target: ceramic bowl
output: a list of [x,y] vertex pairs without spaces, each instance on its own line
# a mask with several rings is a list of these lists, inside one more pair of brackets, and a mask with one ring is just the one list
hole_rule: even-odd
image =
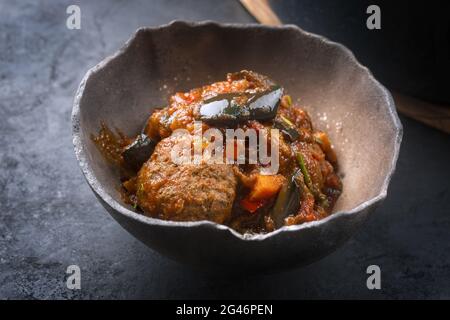
[[[248,24],[222,24],[211,22],[191,23],[176,21],[167,25],[139,29],[119,52],[107,58],[88,71],[81,83],[75,97],[72,117],[74,147],[81,169],[94,193],[105,208],[126,230],[151,248],[171,258],[208,271],[251,272],[260,271],[271,272],[308,264],[330,253],[344,243],[361,225],[386,196],[389,182],[394,171],[402,136],[402,128],[390,93],[375,79],[367,68],[359,64],[352,53],[345,47],[291,25],[276,27]],[[224,79],[226,73],[247,69],[267,75],[286,88],[287,92],[309,112],[316,127],[328,133],[337,153],[343,185],[343,193],[334,209],[334,214],[322,220],[283,228],[267,234],[244,236],[226,226],[207,221],[189,222],[172,222],[147,217],[136,212],[122,201],[118,191],[120,186],[118,172],[106,162],[91,140],[91,135],[98,132],[101,122],[119,129],[128,135],[137,134],[153,108],[167,104],[168,97],[173,93]]]

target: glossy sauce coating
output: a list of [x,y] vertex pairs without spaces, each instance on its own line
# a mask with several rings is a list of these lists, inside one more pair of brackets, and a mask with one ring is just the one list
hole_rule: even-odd
[[[276,175],[267,177],[261,174],[264,165],[259,164],[187,165],[175,165],[169,161],[169,153],[176,138],[171,132],[181,128],[193,133],[194,121],[202,119],[201,108],[205,101],[214,101],[214,97],[224,96],[243,103],[250,97],[263,94],[276,84],[266,77],[253,72],[244,70],[233,74],[228,74],[226,80],[183,92],[176,93],[170,97],[168,106],[153,112],[146,123],[144,131],[146,135],[158,143],[152,156],[138,171],[124,176],[123,191],[125,200],[144,214],[162,219],[181,221],[209,220],[228,225],[240,232],[269,232],[282,225],[299,224],[324,218],[331,214],[333,207],[342,190],[342,185],[337,173],[337,159],[326,133],[315,130],[308,115],[303,109],[293,105],[290,96],[284,95],[277,105],[276,114],[262,120],[248,120],[243,118],[238,121],[214,122],[203,122],[203,130],[213,127],[223,131],[227,128],[236,128],[260,130],[268,130],[272,128],[280,128],[279,152],[279,169]],[[131,140],[124,137],[113,139],[114,134],[104,128],[94,140],[107,157],[111,158],[109,149],[116,150],[112,153],[118,158],[116,164],[121,165],[120,154],[117,150],[126,146]]]

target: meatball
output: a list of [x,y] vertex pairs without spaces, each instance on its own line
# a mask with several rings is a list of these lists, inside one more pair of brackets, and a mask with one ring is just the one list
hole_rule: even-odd
[[137,175],[137,195],[139,207],[148,215],[165,220],[186,221],[208,220],[219,223],[223,223],[230,217],[234,200],[236,195],[237,179],[234,174],[233,165],[221,164],[209,164],[205,163],[195,164],[176,164],[170,156],[175,144],[192,140],[192,136],[188,134],[180,135],[173,134],[159,142],[152,156],[143,166]]

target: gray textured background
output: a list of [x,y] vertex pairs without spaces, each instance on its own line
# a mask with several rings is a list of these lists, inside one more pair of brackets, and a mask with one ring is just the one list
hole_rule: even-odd
[[[254,22],[236,1],[0,1],[0,278],[0,298],[228,298],[450,298],[450,169],[450,141],[447,135],[402,117],[405,133],[397,171],[392,181],[387,200],[360,232],[343,247],[324,259],[305,268],[281,274],[241,278],[207,277],[158,255],[133,238],[114,221],[98,203],[79,170],[72,147],[70,117],[72,100],[79,82],[86,70],[120,47],[138,27],[166,23],[174,19],[201,20],[207,19],[231,22]],[[65,288],[65,270],[70,263],[80,265],[82,273],[82,289],[76,292]],[[365,285],[365,268],[371,264],[380,265],[382,272],[382,291],[369,291]],[[68,30],[65,26],[67,16],[65,11],[68,4],[79,4],[82,12],[82,30]]]

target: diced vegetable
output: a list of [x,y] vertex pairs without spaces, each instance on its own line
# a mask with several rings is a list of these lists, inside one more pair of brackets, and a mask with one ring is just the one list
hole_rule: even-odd
[[136,138],[131,144],[126,147],[122,153],[123,158],[126,165],[131,169],[138,171],[145,161],[146,162],[148,160],[153,152],[156,145],[156,142],[148,137],[148,136],[144,134],[139,134]]
[[134,177],[126,181],[122,184],[124,188],[125,188],[127,192],[132,193],[136,193],[137,189],[136,182],[136,177]]
[[251,213],[253,213],[260,208],[265,205],[266,201],[264,200],[259,200],[253,201],[246,197],[240,201],[240,205],[247,211]]
[[282,104],[287,107],[293,106],[292,105],[292,99],[290,95],[284,95],[282,98]]
[[256,179],[255,185],[253,186],[252,190],[249,195],[249,200],[253,201],[262,200],[266,200],[271,198],[275,196],[279,191],[283,185],[285,178],[281,175],[263,175],[259,174]]
[[210,99],[205,100],[201,106],[199,111],[200,115],[200,120],[213,124],[236,124],[243,121],[254,120],[272,120],[276,115],[283,91],[282,87],[274,86],[269,89],[269,90],[255,94],[249,97],[241,93],[230,93],[220,94]]
[[329,139],[326,133],[318,131],[314,133],[314,138],[316,142],[320,145],[323,151],[326,155],[329,161],[334,162],[338,161],[337,160],[336,155],[332,147]]
[[288,136],[291,141],[294,141],[298,139],[300,135],[292,122],[284,116],[280,115],[280,116],[274,119],[274,127],[281,130],[282,132]]

